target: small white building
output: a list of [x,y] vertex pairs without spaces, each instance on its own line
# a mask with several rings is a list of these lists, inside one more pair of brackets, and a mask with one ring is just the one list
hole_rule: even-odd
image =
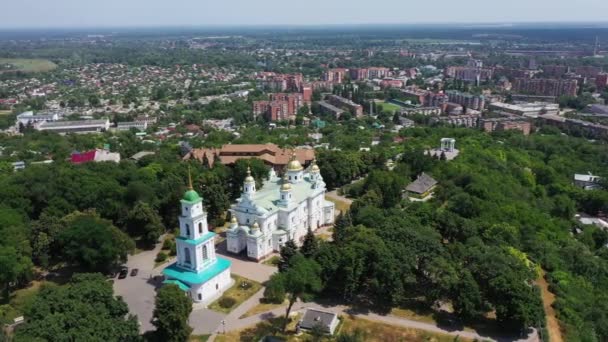
[[601,177],[594,175],[590,173],[584,174],[574,174],[574,184],[579,187],[585,190],[592,190],[601,189],[600,181]]
[[334,334],[335,330],[339,323],[338,316],[337,314],[332,312],[319,310],[320,309],[307,309],[303,317],[298,324],[299,328],[309,331],[317,327],[326,333],[332,335]]
[[242,195],[230,209],[233,218],[227,234],[227,247],[229,252],[236,253],[246,252],[249,258],[259,261],[274,251],[278,251],[289,240],[294,240],[298,245],[309,229],[315,230],[322,226],[334,223],[334,203],[325,200],[326,186],[321,176],[319,167],[314,162],[308,170],[304,169],[298,160],[294,156],[287,166],[286,171],[282,179],[271,169],[268,180],[264,182],[262,189],[258,191],[254,179],[249,172],[245,180]]
[[59,113],[42,113],[36,114],[32,111],[27,111],[17,115],[17,124],[27,125],[28,124],[33,124],[41,122],[51,122],[59,120]]

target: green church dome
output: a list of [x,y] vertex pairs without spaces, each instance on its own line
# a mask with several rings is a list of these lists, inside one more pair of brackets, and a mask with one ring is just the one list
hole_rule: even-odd
[[184,193],[183,200],[190,202],[194,202],[200,200],[201,198],[197,192],[191,189]]

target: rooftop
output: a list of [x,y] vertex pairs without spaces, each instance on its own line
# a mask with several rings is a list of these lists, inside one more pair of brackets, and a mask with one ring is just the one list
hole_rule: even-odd
[[408,185],[406,188],[407,191],[419,194],[422,194],[428,191],[437,184],[437,181],[431,177],[427,174],[423,172],[424,173],[420,174],[416,180]]
[[170,280],[177,280],[188,285],[205,283],[230,267],[231,263],[229,260],[218,257],[215,263],[200,272],[197,272],[183,268],[174,263],[164,269],[163,274]]

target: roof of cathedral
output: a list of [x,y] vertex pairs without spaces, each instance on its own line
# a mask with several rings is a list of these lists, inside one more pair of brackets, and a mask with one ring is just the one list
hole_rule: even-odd
[[[254,203],[258,210],[258,215],[265,215],[279,210],[280,194],[280,190],[283,185],[283,180],[278,177],[265,181],[262,188],[256,191],[256,193],[252,195],[251,201]],[[313,183],[310,177],[310,173],[304,172],[304,179],[300,182],[292,183],[288,183],[291,187],[292,199],[292,203],[297,204],[302,202],[320,189],[318,188],[313,188]],[[325,189],[325,184],[320,180],[321,184],[321,188]],[[237,203],[235,207],[239,207],[239,203]]]

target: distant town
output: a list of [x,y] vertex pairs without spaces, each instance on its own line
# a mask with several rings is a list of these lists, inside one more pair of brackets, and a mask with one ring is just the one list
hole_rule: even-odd
[[49,34],[44,31],[0,34],[0,236],[0,305],[1,341],[549,341],[608,341],[608,136],[608,29],[593,27],[514,27],[413,29],[408,27],[336,28],[319,33],[315,28],[259,29],[220,34],[192,28],[182,32],[106,30]]

